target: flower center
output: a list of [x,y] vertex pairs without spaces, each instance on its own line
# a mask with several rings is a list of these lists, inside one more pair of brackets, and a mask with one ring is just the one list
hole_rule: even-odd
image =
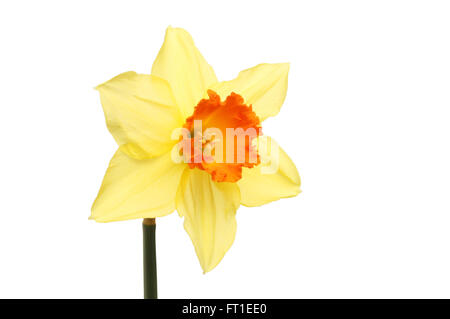
[[196,106],[192,115],[187,118],[183,127],[190,133],[184,137],[181,151],[185,160],[191,169],[198,168],[210,173],[213,180],[219,182],[237,182],[242,176],[242,167],[252,168],[260,162],[259,156],[253,143],[256,137],[262,134],[259,119],[253,111],[252,106],[245,105],[242,96],[233,92],[222,102],[220,96],[211,90],[207,91],[209,99],[202,99]]

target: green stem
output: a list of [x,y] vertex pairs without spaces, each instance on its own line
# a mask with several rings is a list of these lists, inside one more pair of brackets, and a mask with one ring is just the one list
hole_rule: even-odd
[[155,232],[156,226],[155,219],[151,218],[145,218],[143,221],[143,262],[144,270],[144,299],[157,299],[157,274],[156,257],[155,236]]

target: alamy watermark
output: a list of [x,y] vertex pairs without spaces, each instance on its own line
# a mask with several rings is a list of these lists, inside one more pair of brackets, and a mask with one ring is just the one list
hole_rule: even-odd
[[203,130],[202,124],[202,120],[194,120],[193,130],[189,130],[186,128],[177,128],[172,132],[171,139],[180,141],[173,148],[171,152],[172,160],[176,163],[216,163],[235,164],[244,163],[257,164],[259,155],[260,166],[262,174],[272,174],[277,172],[279,167],[279,155],[280,151],[277,143],[268,137],[259,135],[257,129],[251,127],[246,129],[240,128],[225,128],[225,136],[223,136],[223,128],[209,127]]

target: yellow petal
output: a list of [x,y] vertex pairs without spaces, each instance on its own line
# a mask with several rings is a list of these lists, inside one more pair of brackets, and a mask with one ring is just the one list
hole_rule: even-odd
[[184,216],[184,227],[191,239],[193,243],[202,268],[205,273],[211,270],[219,263],[234,241],[236,229],[236,223],[235,214],[240,202],[239,190],[236,184],[223,182],[219,183],[212,181],[210,175],[202,170],[194,169],[186,169],[183,175],[177,195],[176,202],[177,210],[181,216]]
[[217,81],[213,68],[208,64],[196,47],[191,37],[188,32],[182,29],[168,27],[166,31],[165,40],[155,61],[152,68],[152,74],[161,77],[168,81],[173,91],[177,103],[180,108],[181,112],[185,118],[191,115],[194,108],[206,93],[208,87]]
[[280,63],[278,64],[261,64],[249,69],[240,72],[236,78],[230,81],[221,82],[211,86],[210,88],[221,96],[222,100],[232,92],[238,93],[243,96],[246,104],[252,104],[254,111],[262,121],[271,116],[277,115],[284,101],[286,95],[287,89],[289,67],[289,63]]
[[90,218],[100,222],[106,222],[140,218],[153,218],[166,215],[174,211],[175,207],[175,198],[178,187],[183,171],[187,166],[184,164],[174,164],[171,158],[170,152],[154,158],[143,160],[137,160],[129,157],[119,150],[118,150],[111,160],[98,195],[92,207],[92,214]]
[[139,159],[154,157],[166,152],[174,145],[175,141],[171,140],[171,133],[173,129],[183,124],[182,119],[168,84],[164,79],[149,75],[138,74],[134,72],[126,72],[115,77],[96,88],[99,92],[108,128],[122,150],[130,156]]
[[241,204],[247,206],[258,206],[283,198],[297,196],[300,192],[300,177],[294,163],[275,141],[265,135],[259,139],[259,145],[258,152],[260,155],[262,163],[253,168],[243,168],[242,177],[237,183],[240,189],[241,199]]

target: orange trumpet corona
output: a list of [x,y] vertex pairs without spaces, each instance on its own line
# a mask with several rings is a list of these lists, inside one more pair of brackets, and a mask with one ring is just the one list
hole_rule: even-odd
[[[208,89],[208,98],[200,101],[195,108],[193,114],[187,118],[183,127],[189,131],[189,137],[184,140],[185,150],[189,148],[190,152],[184,152],[185,159],[191,169],[198,168],[209,173],[215,182],[235,182],[242,178],[242,167],[252,168],[260,162],[259,156],[252,142],[257,136],[262,134],[260,120],[253,110],[251,105],[246,105],[242,96],[233,92],[222,102],[218,94]],[[196,123],[200,123],[200,129],[196,128]]]

